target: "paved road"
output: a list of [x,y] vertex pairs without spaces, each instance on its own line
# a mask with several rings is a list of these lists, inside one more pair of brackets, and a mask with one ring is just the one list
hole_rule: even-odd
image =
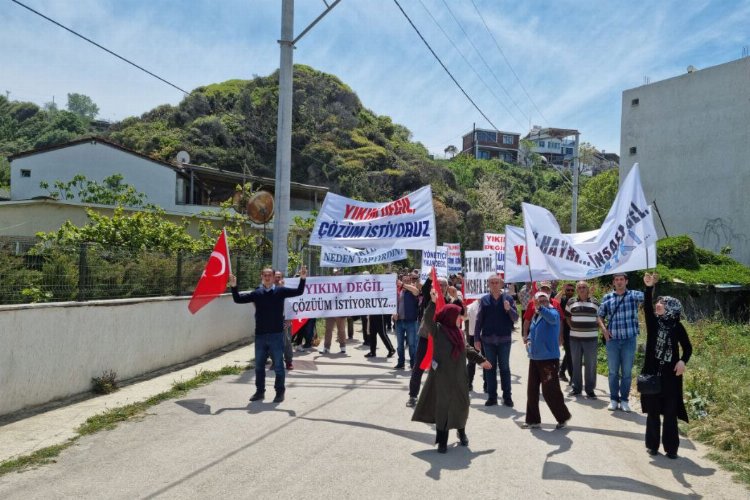
[[473,394],[467,432],[471,441],[468,449],[458,446],[452,433],[447,454],[441,456],[434,449],[434,430],[430,426],[410,421],[411,410],[405,407],[409,372],[393,370],[393,360],[363,357],[365,350],[352,343],[346,355],[301,354],[295,361],[295,370],[289,373],[287,399],[281,404],[247,402],[253,388],[253,372],[227,377],[190,393],[185,399],[165,402],[152,408],[144,419],[120,425],[117,429],[83,438],[59,456],[57,463],[26,472],[0,477],[0,498],[247,498],[415,498],[422,496],[493,498],[546,495],[561,498],[604,497],[611,498],[749,498],[748,490],[732,481],[730,475],[703,457],[707,449],[683,439],[679,460],[647,456],[643,445],[644,415],[606,412],[605,379],[599,378],[599,401],[566,399],[573,415],[570,428],[555,431],[551,415],[542,402],[543,429],[521,430],[525,405],[525,357],[517,342],[512,349],[513,393],[517,408],[485,407],[483,394]]

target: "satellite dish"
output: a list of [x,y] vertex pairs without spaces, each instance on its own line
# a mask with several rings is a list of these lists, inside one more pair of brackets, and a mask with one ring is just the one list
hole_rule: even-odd
[[246,210],[248,218],[253,222],[257,224],[264,224],[272,219],[274,212],[274,200],[272,195],[265,191],[259,191],[252,196],[247,203]]
[[190,163],[190,156],[185,150],[178,152],[176,156],[176,160],[179,165],[186,164]]

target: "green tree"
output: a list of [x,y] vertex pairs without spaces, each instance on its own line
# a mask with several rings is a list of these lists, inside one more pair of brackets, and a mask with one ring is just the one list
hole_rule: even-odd
[[581,231],[596,229],[601,226],[616,197],[619,187],[619,173],[617,169],[611,169],[603,172],[591,178],[582,186],[580,191],[578,215],[579,227]]
[[99,114],[99,108],[90,97],[82,94],[74,93],[67,93],[67,110],[81,117],[92,120]]
[[10,165],[8,160],[4,157],[0,156],[0,188],[7,187],[10,185]]
[[45,181],[40,182],[40,188],[48,190],[49,196],[56,199],[72,200],[77,198],[80,202],[107,205],[139,207],[144,206],[147,198],[145,194],[139,192],[131,185],[122,182],[124,178],[121,174],[114,174],[104,179],[101,183],[87,179],[83,174],[74,175],[72,180],[65,182],[59,180],[53,181],[53,189],[50,189],[49,183]]

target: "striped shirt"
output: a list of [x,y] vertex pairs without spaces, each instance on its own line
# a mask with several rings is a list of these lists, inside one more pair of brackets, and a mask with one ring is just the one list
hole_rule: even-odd
[[598,312],[598,317],[610,319],[607,326],[613,339],[627,339],[639,335],[638,308],[644,301],[644,292],[633,290],[626,290],[625,295],[619,295],[614,292],[611,292],[604,296]]
[[570,299],[566,306],[566,314],[570,321],[570,337],[582,339],[596,339],[598,336],[598,328],[597,317],[599,304],[594,297],[584,301],[577,297]]

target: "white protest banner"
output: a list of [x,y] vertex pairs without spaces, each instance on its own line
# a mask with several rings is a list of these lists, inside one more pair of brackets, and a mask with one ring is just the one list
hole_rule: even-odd
[[382,248],[360,249],[345,247],[321,247],[320,267],[350,267],[361,266],[392,262],[402,260],[407,258],[407,254],[406,250],[399,248]]
[[506,243],[504,234],[488,233],[484,233],[484,243],[483,250],[491,250],[496,252],[497,271],[504,272],[505,250]]
[[431,188],[429,185],[393,202],[379,203],[362,202],[331,193],[327,194],[315,223],[310,240],[310,245],[349,247],[369,249],[374,248],[426,249],[433,250],[436,244],[435,216],[433,208]]
[[[515,283],[531,281],[528,263],[528,255],[526,249],[525,232],[523,228],[519,227],[506,225],[505,232],[506,239],[505,240],[506,249],[504,267],[504,275],[506,283]],[[553,280],[557,277],[545,269],[546,270],[539,270],[535,273],[534,280]],[[588,235],[591,233],[579,233]]]
[[487,280],[496,274],[496,257],[494,251],[487,250],[485,251],[465,251],[465,258],[466,272],[464,278],[464,298],[471,299],[478,299],[490,292],[489,291]]
[[431,269],[434,265],[438,277],[448,277],[447,258],[447,249],[443,246],[439,246],[432,250],[422,250],[422,265],[420,275],[420,281],[424,283],[431,274]]
[[[308,277],[305,284],[305,292],[301,296],[285,299],[285,319],[318,318],[352,316],[395,313],[397,306],[396,274],[383,274],[381,275],[355,275],[320,277]],[[297,288],[300,278],[289,278],[285,280],[285,287]]]
[[448,275],[453,275],[462,272],[462,267],[461,254],[460,243],[444,243],[444,247],[446,248],[447,252],[447,271]]
[[600,230],[591,232],[592,236],[586,239],[579,234],[562,234],[553,215],[543,207],[522,203],[526,239],[529,245],[528,252],[529,265],[533,279],[537,280],[537,273],[547,270],[558,279],[588,279],[593,277],[656,267],[656,235],[651,208],[646,202],[641,185],[638,165],[636,163],[620,187],[616,198]]

